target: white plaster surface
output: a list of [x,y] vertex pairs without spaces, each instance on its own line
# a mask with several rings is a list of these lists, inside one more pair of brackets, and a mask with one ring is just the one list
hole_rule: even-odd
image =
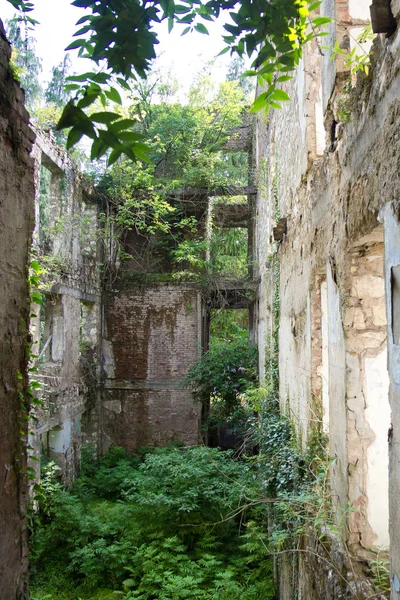
[[350,16],[354,19],[358,19],[368,21],[370,21],[370,14],[369,7],[371,3],[370,0],[349,0],[349,12]]
[[387,369],[386,346],[376,357],[370,358],[366,357],[364,373],[365,381],[366,418],[375,435],[375,439],[368,449],[368,469],[367,484],[368,506],[368,518],[372,529],[377,536],[376,546],[389,547],[389,536],[388,481],[388,473],[389,465],[387,435],[390,424],[390,408],[388,399],[389,387],[389,378]]
[[323,430],[328,433],[329,429],[329,355],[328,316],[327,282],[323,282],[321,286],[321,319],[322,341],[322,362],[319,373],[322,381],[322,395],[323,417]]
[[69,446],[71,442],[71,419],[67,418],[62,425],[54,429],[49,432],[49,441],[50,447],[53,452],[61,454],[65,452]]
[[329,425],[330,429],[329,440],[330,454],[335,461],[332,467],[332,493],[337,506],[342,508],[346,505],[347,497],[347,441],[346,437],[347,419],[345,399],[346,395],[346,368],[345,345],[341,313],[341,298],[337,287],[334,281],[329,261],[327,261],[328,334],[329,338]]
[[64,354],[64,318],[61,316],[54,316],[52,324],[52,333],[51,352],[53,361],[62,361]]

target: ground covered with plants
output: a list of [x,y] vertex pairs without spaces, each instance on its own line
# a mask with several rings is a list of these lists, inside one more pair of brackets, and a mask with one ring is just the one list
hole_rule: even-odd
[[128,457],[122,449],[116,448],[98,462],[87,456],[83,462],[82,473],[71,491],[66,491],[56,482],[54,465],[49,464],[45,470],[40,511],[35,519],[32,549],[33,574],[31,585],[32,597],[41,600],[113,599],[118,598],[148,600],[156,599],[175,600],[188,598],[218,600],[273,598],[272,560],[259,541],[257,531],[265,517],[265,506],[260,500],[253,469],[246,461],[233,461],[230,453],[203,447],[190,448],[168,447]]

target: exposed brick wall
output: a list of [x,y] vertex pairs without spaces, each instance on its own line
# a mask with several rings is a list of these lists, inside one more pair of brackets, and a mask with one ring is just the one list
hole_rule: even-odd
[[199,292],[190,288],[169,286],[157,286],[146,289],[122,289],[109,295],[105,302],[106,348],[107,375],[103,403],[103,429],[107,443],[122,445],[131,450],[144,445],[160,445],[179,440],[188,445],[197,443],[199,438],[198,421],[199,407],[194,404],[189,390],[183,388],[182,380],[187,370],[199,357],[201,344],[201,305]]
[[[21,401],[18,393],[23,392],[27,379],[27,327],[29,316],[27,273],[28,254],[31,237],[34,192],[33,187],[33,167],[30,154],[34,136],[28,126],[29,116],[24,107],[24,94],[12,77],[9,66],[11,52],[0,20],[0,282],[0,360],[0,530],[1,534],[0,553],[0,599],[5,600],[18,600],[27,597],[27,539],[24,515],[27,503],[26,486],[23,475],[26,465],[26,458],[23,437],[20,432]],[[22,374],[23,380],[17,379],[18,372]]]

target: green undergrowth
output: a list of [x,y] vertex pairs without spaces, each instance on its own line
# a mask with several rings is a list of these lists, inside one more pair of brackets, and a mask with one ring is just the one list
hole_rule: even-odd
[[71,491],[65,491],[55,479],[55,465],[49,465],[43,477],[43,493],[40,503],[41,507],[33,526],[31,549],[32,574],[31,597],[40,600],[104,600],[108,599],[177,600],[192,598],[199,600],[249,600],[274,598],[271,559],[257,540],[257,523],[261,528],[265,517],[265,506],[260,499],[253,466],[244,461],[233,460],[231,453],[202,447],[192,448],[168,447],[143,453],[133,458],[117,447],[98,462],[87,456],[83,460],[82,472]]

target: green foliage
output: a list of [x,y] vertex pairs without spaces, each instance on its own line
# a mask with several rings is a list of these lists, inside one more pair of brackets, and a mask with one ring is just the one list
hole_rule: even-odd
[[248,232],[247,228],[219,228],[213,227],[210,244],[210,263],[208,267],[210,274],[218,276],[222,279],[245,280],[248,276]]
[[[223,38],[227,45],[223,52],[229,51],[241,57],[245,54],[250,57],[255,56],[253,67],[247,74],[257,76],[260,84],[268,88],[253,103],[253,110],[280,108],[281,102],[289,99],[286,93],[277,86],[290,78],[290,74],[300,62],[304,44],[322,34],[319,29],[331,20],[320,16],[311,20],[309,14],[321,4],[304,0],[263,0],[256,5],[249,0],[212,0],[204,4],[199,0],[191,0],[182,4],[169,3],[164,0],[154,0],[148,3],[141,0],[121,0],[117,2],[98,0],[76,0],[71,4],[86,9],[86,14],[78,22],[79,29],[74,35],[77,39],[68,46],[67,50],[79,50],[79,54],[91,60],[97,65],[102,63],[107,66],[100,72],[89,72],[71,78],[69,90],[75,93],[75,97],[66,104],[59,123],[59,128],[72,127],[66,144],[71,148],[84,134],[92,140],[92,160],[101,157],[111,148],[110,165],[123,154],[132,159],[146,160],[147,148],[138,139],[122,137],[121,133],[131,133],[129,124],[122,120],[118,122],[104,111],[100,122],[83,110],[99,99],[105,107],[108,101],[120,103],[120,95],[115,83],[125,90],[129,89],[128,80],[137,76],[145,79],[155,55],[155,47],[158,43],[157,36],[151,26],[167,18],[170,31],[176,22],[184,25],[183,35],[194,30],[207,35],[208,31],[202,20],[212,21],[218,17],[221,11],[227,10],[234,24],[225,24],[226,34]],[[32,20],[25,14],[32,10],[34,4],[18,0],[7,0],[24,12],[26,20]]]
[[[244,108],[243,93],[236,83],[226,82],[217,87],[212,85],[208,77],[202,77],[196,81],[191,93],[192,101],[188,106],[168,102],[152,104],[151,97],[158,94],[158,84],[149,92],[135,85],[135,94],[129,115],[137,121],[136,130],[147,138],[150,150],[151,166],[120,159],[100,180],[98,188],[110,197],[119,199],[114,203],[112,218],[115,233],[122,239],[127,232],[133,230],[142,238],[144,253],[151,251],[151,270],[178,271],[180,277],[206,279],[213,276],[245,277],[247,264],[247,232],[243,230],[215,230],[209,246],[197,221],[205,213],[207,192],[216,188],[246,183],[247,175],[247,163],[236,156],[232,158],[222,150],[233,128],[240,124]],[[199,207],[189,199],[192,187],[202,194]],[[184,191],[189,195],[188,205],[181,197]],[[205,259],[209,249],[212,261]],[[148,246],[144,243],[144,239],[150,240]]]
[[242,412],[242,394],[251,387],[256,386],[258,380],[257,375],[257,346],[249,343],[247,339],[242,339],[238,341],[213,343],[211,349],[203,355],[199,362],[190,368],[185,379],[186,383],[192,387],[195,399],[207,407],[210,403],[210,419],[214,422],[221,422]]
[[32,586],[34,596],[41,600],[67,597],[62,595],[68,589],[70,599],[107,597],[105,587],[121,591],[121,598],[148,600],[159,598],[174,600],[190,598],[213,600],[254,599],[262,589],[266,600],[273,597],[271,565],[263,556],[263,568],[260,567],[259,552],[247,546],[250,534],[246,527],[249,518],[258,518],[257,499],[252,473],[245,464],[232,460],[229,454],[205,448],[186,448],[171,447],[153,451],[144,451],[139,457],[128,457],[123,450],[115,449],[97,464],[88,456],[84,457],[83,474],[70,493],[58,490],[42,511],[42,521],[35,534],[34,547],[36,562]]
[[330,61],[335,60],[338,55],[345,57],[345,67],[349,69],[352,76],[356,75],[358,72],[362,72],[368,77],[370,64],[370,54],[364,49],[363,44],[374,39],[375,35],[372,32],[372,26],[371,23],[365,27],[359,36],[354,39],[355,44],[353,48],[349,51],[342,48],[336,40],[333,48],[328,48],[331,52]]
[[25,92],[26,103],[29,110],[34,110],[40,99],[42,91],[39,81],[39,75],[42,69],[41,64],[41,60],[36,56],[35,49],[35,39],[28,34],[30,28],[26,27],[23,34],[23,25],[16,17],[6,23],[7,35],[13,49],[12,58],[12,64],[19,80]]
[[52,76],[44,95],[47,103],[53,103],[60,107],[66,102],[68,101],[70,94],[65,90],[66,80],[71,67],[71,62],[69,54],[67,53],[62,61],[59,65],[52,68]]
[[390,561],[388,558],[387,551],[385,552],[378,552],[369,562],[372,573],[372,580],[375,588],[385,593],[390,593]]
[[240,340],[247,340],[249,335],[249,320],[248,309],[216,309],[211,311],[210,316],[210,347],[212,348],[215,343],[217,344],[229,342],[236,342]]

